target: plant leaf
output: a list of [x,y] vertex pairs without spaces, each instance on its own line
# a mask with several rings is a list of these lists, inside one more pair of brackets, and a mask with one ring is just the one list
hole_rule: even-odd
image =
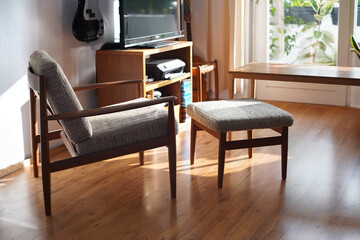
[[307,54],[301,55],[300,54],[299,59],[303,59],[310,58],[314,55],[310,53],[305,53]]
[[308,22],[303,28],[301,31],[302,32],[308,31],[310,29],[316,26],[318,24],[314,21],[310,22]]
[[329,1],[328,2],[324,2],[326,3],[321,7],[320,12],[319,12],[321,16],[325,16],[331,13],[333,9],[334,3],[335,2]]
[[318,14],[314,14],[314,18],[318,21],[321,22],[322,21],[324,17]]
[[316,39],[320,39],[322,37],[323,33],[324,32],[318,31],[314,31],[314,38]]
[[332,33],[328,31],[323,31],[323,39],[326,44],[333,43],[335,42],[334,37]]
[[319,47],[324,53],[326,50],[326,44],[324,42],[320,41],[319,43]]
[[310,2],[309,0],[310,4],[316,13],[318,13],[319,9],[319,4],[318,0],[310,0]]

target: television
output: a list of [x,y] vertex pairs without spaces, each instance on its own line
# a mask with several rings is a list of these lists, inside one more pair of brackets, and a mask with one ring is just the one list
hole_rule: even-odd
[[137,47],[148,48],[160,47],[166,45],[175,43],[171,41],[163,41],[166,40],[178,38],[184,36],[183,19],[183,0],[114,0],[114,42],[119,43],[121,48]]

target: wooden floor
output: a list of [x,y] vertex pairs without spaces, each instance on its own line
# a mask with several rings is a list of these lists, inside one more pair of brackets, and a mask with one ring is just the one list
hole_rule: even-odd
[[[295,117],[295,124],[290,128],[289,141],[288,179],[281,182],[280,155],[280,146],[274,146],[254,149],[253,159],[247,159],[247,149],[227,152],[223,187],[220,191],[217,187],[217,142],[213,137],[203,132],[198,134],[197,157],[194,167],[189,165],[189,123],[182,125],[177,140],[178,159],[177,176],[177,199],[170,199],[167,156],[167,148],[162,148],[146,152],[144,166],[139,166],[137,155],[132,155],[53,174],[52,189],[53,216],[45,217],[43,204],[41,178],[33,179],[31,166],[0,179],[0,239],[188,239],[360,239],[360,109],[302,104],[273,102],[276,105],[290,112]],[[61,147],[52,151],[55,158],[66,157],[66,151]],[[273,131],[257,130],[255,136],[273,135]],[[245,138],[245,133],[234,133],[234,138]]]

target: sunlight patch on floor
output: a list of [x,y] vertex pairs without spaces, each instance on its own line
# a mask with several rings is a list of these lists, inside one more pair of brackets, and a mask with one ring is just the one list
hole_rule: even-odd
[[4,217],[0,217],[0,223],[1,221],[3,222],[22,227],[35,230],[39,230],[39,227],[35,225],[28,222],[22,221],[21,220],[7,217],[2,216]]

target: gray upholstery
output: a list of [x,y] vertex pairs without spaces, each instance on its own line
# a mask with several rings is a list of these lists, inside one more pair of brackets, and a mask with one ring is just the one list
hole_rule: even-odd
[[[93,136],[90,138],[82,142],[75,145],[76,149],[80,155],[112,148],[140,142],[160,137],[166,136],[168,131],[167,123],[168,119],[168,111],[164,109],[160,104],[148,107],[109,114],[91,117],[88,118],[93,128]],[[147,101],[149,99],[141,98],[135,100],[129,101],[121,104],[126,104],[132,102]]]
[[229,100],[213,101],[192,103],[187,106],[187,114],[192,118],[210,129],[220,132],[237,131],[255,129],[272,128],[290,126],[293,124],[294,119],[289,113],[279,108],[267,103],[254,99],[240,99],[238,100]]
[[[56,114],[81,110],[83,109],[69,82],[59,64],[53,59],[43,50],[37,50],[30,55],[30,65],[35,74],[39,76],[41,75],[45,76],[47,88],[47,95],[48,101],[51,107]],[[92,128],[89,121],[85,117],[80,119],[68,120],[60,121],[63,128],[66,134],[73,143],[78,143],[92,137]]]
[[[168,111],[164,109],[162,104],[142,108],[114,113],[72,120],[59,121],[64,129],[66,134],[80,155],[113,148],[141,142],[161,137],[168,136]],[[36,75],[44,75],[46,80],[48,101],[51,107],[56,114],[60,113],[77,111],[83,109],[69,82],[61,68],[45,51],[37,50],[30,57],[30,66]],[[145,98],[142,98],[118,104],[119,105],[142,101],[149,101]],[[176,132],[178,128],[176,124]]]

